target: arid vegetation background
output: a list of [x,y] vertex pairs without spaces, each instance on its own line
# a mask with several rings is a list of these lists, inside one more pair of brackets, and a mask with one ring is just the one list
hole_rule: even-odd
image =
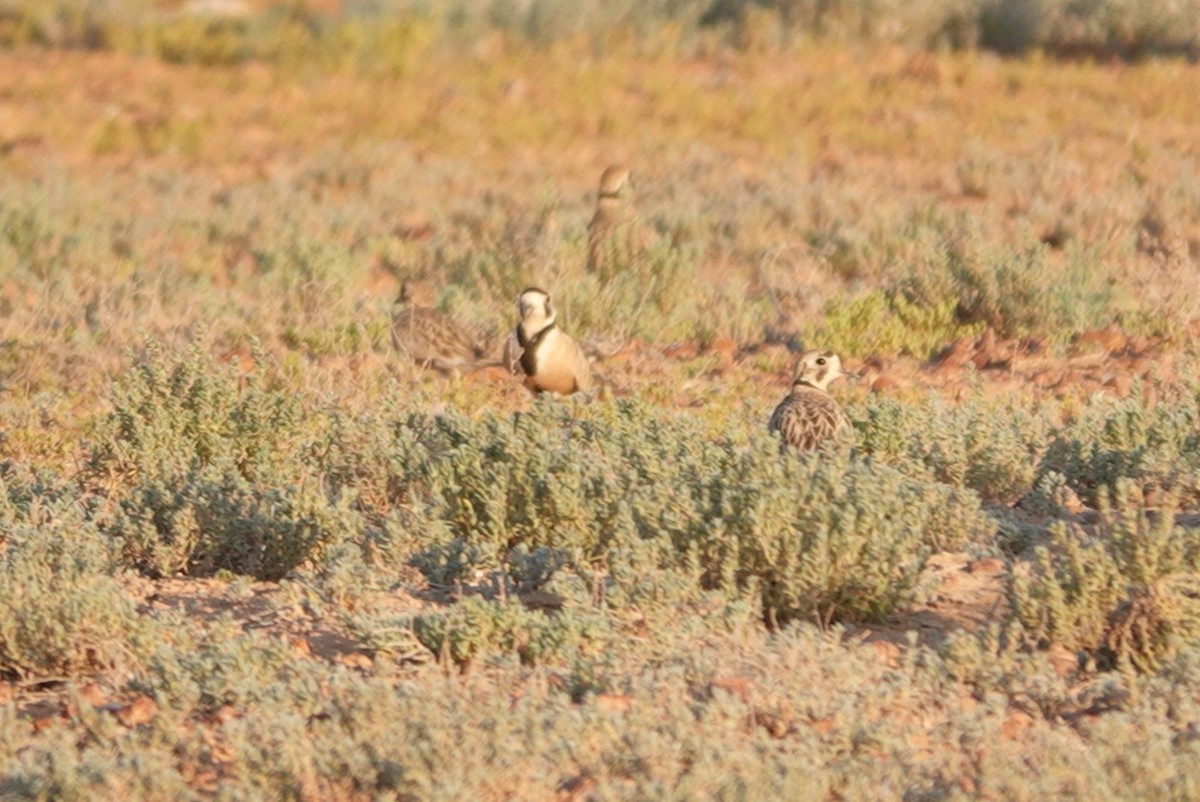
[[[0,0],[0,799],[762,800],[1105,799],[1200,799],[1200,171],[1200,3],[1048,0],[638,0],[318,1]],[[537,402],[504,372],[426,373],[391,351],[390,311],[401,284],[496,344],[515,323],[514,297],[530,283],[548,288],[609,388],[594,402]],[[855,426],[853,450],[780,456],[765,426],[801,347],[833,348],[865,378],[833,388]],[[634,170],[634,204],[652,239],[602,281],[584,268],[597,177],[613,162]]]

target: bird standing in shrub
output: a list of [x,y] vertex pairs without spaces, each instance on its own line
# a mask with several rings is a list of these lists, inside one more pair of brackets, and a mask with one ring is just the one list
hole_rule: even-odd
[[588,360],[575,340],[556,326],[557,311],[552,307],[550,294],[536,287],[524,290],[519,296],[518,303],[521,319],[505,346],[504,362],[514,374],[524,374],[524,385],[534,393],[549,392],[561,395],[591,391],[592,377]]
[[406,281],[401,287],[394,312],[391,331],[393,344],[397,352],[404,354],[423,367],[431,367],[444,372],[474,367],[485,354],[485,349],[467,329],[449,316],[433,308],[412,304]]
[[628,265],[649,246],[650,232],[641,223],[629,197],[632,186],[631,171],[621,166],[615,165],[607,168],[601,175],[595,212],[588,226],[588,272],[609,276],[621,265]]
[[801,450],[811,450],[830,440],[844,436],[850,432],[849,421],[840,406],[827,392],[828,385],[840,377],[854,375],[843,371],[840,358],[830,350],[811,350],[804,353],[799,360],[798,372],[788,396],[780,402],[772,414],[768,426],[770,432],[779,433],[782,439],[781,452],[790,446]]

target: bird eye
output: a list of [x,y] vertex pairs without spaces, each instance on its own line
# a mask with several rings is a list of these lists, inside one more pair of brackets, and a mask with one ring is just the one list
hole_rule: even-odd
[[816,365],[817,364],[822,366],[826,364],[827,360],[823,357],[819,357],[816,361]]

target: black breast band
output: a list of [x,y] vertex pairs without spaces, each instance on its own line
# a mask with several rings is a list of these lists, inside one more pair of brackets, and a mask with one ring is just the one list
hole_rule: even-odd
[[518,326],[516,331],[518,342],[523,350],[519,361],[522,368],[527,376],[533,376],[536,365],[535,353],[548,332],[556,325],[552,322],[531,337],[525,337],[522,327]]

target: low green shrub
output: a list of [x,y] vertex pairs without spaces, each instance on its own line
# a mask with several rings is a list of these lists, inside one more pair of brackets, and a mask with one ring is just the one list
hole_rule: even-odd
[[253,705],[281,701],[278,695],[284,691],[283,684],[292,681],[290,704],[314,713],[319,691],[311,685],[314,664],[297,659],[296,652],[285,638],[245,628],[226,614],[205,622],[183,619],[174,621],[173,646],[157,650],[147,661],[144,671],[131,685],[138,690],[155,696],[161,705],[183,713],[210,713],[225,703],[243,708]]
[[113,411],[99,427],[85,475],[86,481],[102,488],[115,508],[106,522],[106,531],[119,542],[125,563],[153,575],[209,574],[222,569],[277,580],[328,546],[362,528],[359,515],[325,490],[319,463],[307,446],[321,420],[303,416],[295,395],[261,386],[262,374],[239,377],[232,368],[216,368],[195,349],[184,355],[168,355],[159,345],[150,345],[146,354],[114,389]]
[[823,346],[849,356],[904,353],[923,358],[931,357],[948,342],[964,337],[977,335],[983,326],[972,322],[965,323],[956,317],[956,303],[947,299],[928,305],[915,302],[898,293],[881,290],[873,290],[864,295],[848,300],[838,299],[826,305],[823,320],[816,329],[816,335]]
[[87,516],[80,498],[45,496],[6,469],[0,476],[0,512],[0,600],[0,675],[15,677],[83,673],[100,670],[129,668],[136,664],[153,643],[153,628],[145,624],[113,575],[114,561],[107,540]]
[[507,653],[517,655],[524,664],[537,664],[564,659],[568,653],[604,639],[608,629],[607,620],[600,614],[570,610],[549,614],[526,609],[521,602],[514,600],[503,603],[489,601],[472,595],[443,612],[419,615],[412,619],[412,630],[417,640],[437,658],[465,668],[490,653]]
[[696,421],[669,417],[636,403],[620,402],[581,411],[577,419],[563,405],[541,404],[514,420],[491,418],[475,423],[459,417],[439,417],[448,449],[442,452],[433,472],[442,503],[432,514],[449,522],[452,538],[416,555],[413,562],[431,579],[444,582],[462,579],[468,571],[505,566],[527,574],[526,555],[539,549],[583,574],[603,565],[614,579],[638,582],[660,570],[691,578],[698,588],[721,589],[732,595],[759,594],[768,619],[779,622],[798,617],[880,619],[911,597],[925,554],[987,536],[989,529],[973,492],[838,454],[780,457],[775,442],[761,432],[747,440],[713,441],[701,436]]
[[989,400],[979,395],[955,405],[933,396],[916,405],[902,403],[894,399],[872,395],[864,407],[852,408],[857,446],[861,452],[905,470],[924,468],[940,483],[974,490],[986,502],[1010,502],[1029,490],[1034,482],[1040,452],[1051,429],[1048,417],[1018,399]]
[[1079,247],[1068,248],[1060,261],[1051,262],[1047,246],[1039,243],[991,246],[971,222],[956,221],[939,223],[943,228],[933,233],[937,247],[924,247],[916,263],[907,267],[891,289],[919,309],[953,308],[953,318],[961,325],[990,328],[1005,337],[1022,337],[1035,334],[1062,340],[1072,333],[1114,322],[1119,312],[1112,298],[1112,272],[1097,270],[1094,257]]
[[153,341],[113,386],[112,411],[101,424],[92,442],[87,477],[118,495],[147,477],[176,475],[226,462],[247,481],[297,468],[295,461],[306,426],[295,394],[262,386],[265,378],[259,369],[243,377],[232,366],[216,366],[197,346],[182,354],[169,353],[162,344]]
[[1100,494],[1101,524],[1090,535],[1060,522],[1051,526],[1049,544],[1037,547],[1027,571],[1015,571],[1008,590],[1015,617],[1035,641],[1054,642],[1090,653],[1107,666],[1129,664],[1142,671],[1153,671],[1185,645],[1200,642],[1200,531],[1174,524],[1175,498],[1153,512],[1140,503],[1141,488],[1130,480],[1119,480],[1110,504],[1106,490]]
[[764,612],[770,621],[812,617],[825,622],[843,619],[879,621],[912,599],[925,557],[933,551],[959,548],[968,541],[987,539],[990,528],[973,493],[912,476],[895,469],[834,454],[811,455],[770,462],[763,449],[736,454],[726,450],[724,470],[705,487],[712,505],[708,519],[676,539],[675,548],[685,555],[694,550],[706,583],[761,588]]
[[106,529],[121,545],[123,561],[153,576],[168,576],[178,573],[203,576],[226,570],[275,581],[316,556],[318,552],[357,532],[363,526],[360,517],[346,506],[331,501],[318,490],[301,486],[264,487],[232,474],[210,470],[142,483],[126,498]]
[[1200,498],[1200,415],[1194,402],[1146,404],[1138,392],[1129,399],[1092,405],[1077,417],[1050,442],[1039,467],[1039,477],[1054,471],[1064,475],[1070,487],[1081,497],[1094,505],[1102,492],[1112,493],[1119,479],[1132,479],[1141,484],[1172,490],[1189,504]]

